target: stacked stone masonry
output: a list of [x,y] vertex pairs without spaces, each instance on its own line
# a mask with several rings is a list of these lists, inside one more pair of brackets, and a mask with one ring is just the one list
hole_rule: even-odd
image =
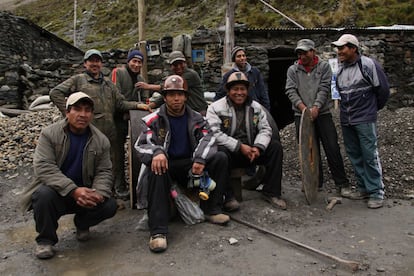
[[[83,70],[83,51],[75,47],[27,20],[5,12],[0,12],[0,106],[15,108],[27,108],[28,104],[40,95],[47,95],[50,89],[70,76]],[[295,30],[245,30],[236,30],[235,36],[236,40],[235,44],[246,48],[249,62],[261,70],[266,82],[276,76],[269,76],[269,59],[270,53],[278,49],[282,49],[294,57],[293,50],[298,39],[309,38],[315,41],[318,53],[323,59],[335,58],[335,52],[330,43],[335,40],[343,33],[347,32],[355,34],[359,39],[362,45],[362,52],[377,59],[382,63],[389,78],[393,93],[390,104],[401,106],[414,106],[414,66],[413,62],[414,44],[414,30],[377,30],[361,29],[337,30],[329,29]],[[192,36],[192,49],[203,49],[205,53],[205,61],[201,63],[192,63],[190,59],[188,64],[200,74],[205,91],[215,91],[221,80],[223,58],[223,40],[224,34],[213,30],[199,29]],[[149,57],[147,65],[149,82],[158,84],[168,73],[169,67],[164,56]],[[124,65],[126,60],[127,50],[118,49],[104,52],[105,65],[104,74],[108,75],[114,67]]]

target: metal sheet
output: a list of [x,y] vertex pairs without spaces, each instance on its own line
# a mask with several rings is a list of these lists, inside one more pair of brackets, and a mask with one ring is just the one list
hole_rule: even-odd
[[303,188],[307,202],[311,205],[313,203],[317,200],[319,179],[319,159],[317,143],[315,132],[314,125],[311,119],[311,114],[309,109],[305,109],[302,113],[300,124],[299,133],[299,158],[301,170]]

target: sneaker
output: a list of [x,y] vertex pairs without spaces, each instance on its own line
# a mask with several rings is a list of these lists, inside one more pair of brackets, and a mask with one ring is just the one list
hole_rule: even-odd
[[149,246],[149,247],[152,252],[159,253],[165,251],[167,248],[167,242],[166,235],[164,234],[155,234],[150,237]]
[[377,198],[370,198],[368,201],[368,205],[367,203],[368,208],[373,209],[375,209],[383,207],[383,199]]
[[48,244],[37,244],[36,248],[35,249],[35,254],[37,258],[42,259],[48,259],[52,258],[55,254],[52,245]]
[[355,200],[359,200],[369,198],[369,194],[365,192],[355,191],[354,191],[349,187],[342,187],[341,190],[341,196],[347,198]]
[[85,230],[80,230],[82,229],[77,228],[76,232],[76,236],[77,240],[82,242],[85,241],[89,240],[90,238],[90,233],[89,228]]
[[262,194],[263,199],[268,202],[274,207],[279,208],[283,210],[286,210],[287,208],[286,202],[282,199],[278,197],[271,196],[264,194]]
[[211,223],[216,224],[225,225],[230,221],[230,217],[228,215],[222,214],[217,214],[215,215],[207,215],[205,216],[207,220]]
[[223,207],[226,212],[232,212],[236,211],[240,209],[240,203],[235,199],[233,198],[225,202]]

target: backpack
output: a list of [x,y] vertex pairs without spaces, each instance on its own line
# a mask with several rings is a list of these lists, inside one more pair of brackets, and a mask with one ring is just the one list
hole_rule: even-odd
[[[373,87],[375,93],[377,97],[377,108],[378,110],[382,109],[385,105],[390,95],[390,89],[388,79],[382,67],[376,59],[370,58],[373,62],[375,65],[376,70],[380,85],[378,86],[380,87]],[[361,58],[357,61],[359,68],[363,76],[366,81],[372,84],[371,80],[369,77],[368,73],[364,70],[363,69]]]

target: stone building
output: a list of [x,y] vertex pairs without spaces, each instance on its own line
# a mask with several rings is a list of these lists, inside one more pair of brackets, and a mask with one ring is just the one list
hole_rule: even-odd
[[[281,128],[292,121],[292,116],[290,102],[284,94],[284,88],[287,69],[296,59],[294,51],[297,40],[304,38],[309,38],[315,41],[318,53],[323,59],[335,58],[335,52],[330,43],[344,33],[352,33],[358,37],[362,46],[362,52],[380,61],[388,75],[393,94],[388,104],[390,108],[405,106],[414,106],[414,66],[413,62],[414,44],[414,27],[395,26],[391,28],[361,29],[251,29],[240,27],[235,30],[235,44],[246,48],[249,62],[261,70],[267,83],[272,106],[272,112]],[[0,106],[19,108],[26,108],[28,103],[39,95],[47,95],[50,89],[67,78],[83,69],[83,51],[75,47],[27,20],[4,12],[0,12]],[[192,50],[201,54],[201,59],[189,57],[189,64],[199,73],[203,83],[204,90],[214,92],[221,80],[223,60],[223,45],[224,33],[217,30],[198,28],[191,37]],[[168,73],[169,66],[165,62],[166,54],[148,56],[148,78],[151,83],[161,82]],[[127,51],[119,49],[103,52],[105,63],[104,74],[108,75],[113,67],[125,64]],[[160,50],[166,43],[160,41]]]
[[[331,46],[331,42],[337,40],[343,33],[350,33],[356,35],[360,41],[362,53],[378,60],[383,66],[388,76],[391,88],[392,96],[388,104],[391,108],[406,106],[414,106],[414,26],[395,26],[390,28],[332,29],[252,29],[240,28],[235,31],[235,45],[246,47],[248,62],[258,67],[262,72],[267,83],[272,107],[272,113],[281,128],[293,120],[290,103],[284,93],[287,69],[297,58],[294,52],[297,41],[303,38],[309,38],[315,41],[318,54],[321,58],[327,60],[336,57],[336,52]],[[214,31],[197,30],[193,36],[192,42],[193,48],[206,51],[204,64],[195,64],[195,69],[201,71],[208,89],[214,91],[220,80],[222,57],[222,42],[223,36]]]

